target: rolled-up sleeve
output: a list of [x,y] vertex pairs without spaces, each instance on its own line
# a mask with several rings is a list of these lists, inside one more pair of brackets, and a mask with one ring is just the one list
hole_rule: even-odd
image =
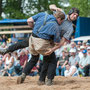
[[59,43],[61,39],[60,36],[60,32],[58,26],[56,26],[55,31],[54,38],[54,42]]
[[32,17],[35,22],[36,22],[38,18],[46,14],[43,12],[42,12],[37,14],[33,16]]

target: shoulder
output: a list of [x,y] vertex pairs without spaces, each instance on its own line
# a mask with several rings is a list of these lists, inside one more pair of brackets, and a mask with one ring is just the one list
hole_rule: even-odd
[[49,14],[45,12],[41,12],[37,14],[42,15],[44,15]]
[[32,16],[32,18],[38,17],[45,16],[46,13],[45,12],[42,12],[38,13]]
[[70,21],[66,19],[66,20],[63,21],[61,25],[61,26],[65,26],[64,25],[70,28],[73,28],[73,23]]
[[14,57],[12,55],[10,59],[13,60],[14,60]]
[[72,59],[72,56],[70,56],[69,59]]
[[75,58],[79,58],[79,55],[76,55]]

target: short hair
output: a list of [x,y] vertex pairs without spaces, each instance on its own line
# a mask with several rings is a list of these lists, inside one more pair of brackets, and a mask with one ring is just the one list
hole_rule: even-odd
[[71,15],[73,13],[77,13],[79,17],[79,12],[80,12],[78,8],[73,8],[75,7],[71,8],[68,14],[69,15]]
[[65,14],[61,11],[55,11],[57,12],[53,15],[57,18],[61,18],[61,20],[65,19]]
[[7,53],[11,56],[11,52]]

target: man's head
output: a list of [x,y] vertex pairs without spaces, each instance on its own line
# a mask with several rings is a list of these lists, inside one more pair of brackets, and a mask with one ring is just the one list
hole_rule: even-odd
[[90,46],[88,48],[87,46],[87,51],[90,55]]
[[21,49],[20,55],[25,55],[25,53],[24,48],[22,51]]
[[77,43],[77,46],[79,49],[82,44],[80,41]]
[[10,58],[11,57],[11,53],[7,53],[7,57]]
[[69,49],[71,50],[69,51],[71,56],[75,56],[76,54],[76,49],[72,48],[73,49]]
[[68,63],[66,66],[66,70],[69,70],[70,69],[70,65]]
[[72,48],[76,47],[76,43],[75,42],[71,42],[71,48]]
[[83,50],[82,52],[84,56],[84,58],[87,54],[87,50]]
[[55,11],[57,12],[53,15],[56,17],[58,24],[61,24],[65,18],[65,14],[64,13],[60,11]]
[[77,8],[73,8],[69,11],[68,16],[69,14],[69,19],[72,21],[78,20],[77,19],[79,15],[79,10]]
[[81,52],[86,49],[85,48],[84,46],[80,46],[80,50]]
[[76,44],[81,45],[82,43],[80,41]]

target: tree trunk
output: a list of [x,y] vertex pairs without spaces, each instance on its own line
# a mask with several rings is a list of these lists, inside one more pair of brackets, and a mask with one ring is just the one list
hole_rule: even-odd
[[2,10],[2,0],[0,0],[0,16],[1,18]]

